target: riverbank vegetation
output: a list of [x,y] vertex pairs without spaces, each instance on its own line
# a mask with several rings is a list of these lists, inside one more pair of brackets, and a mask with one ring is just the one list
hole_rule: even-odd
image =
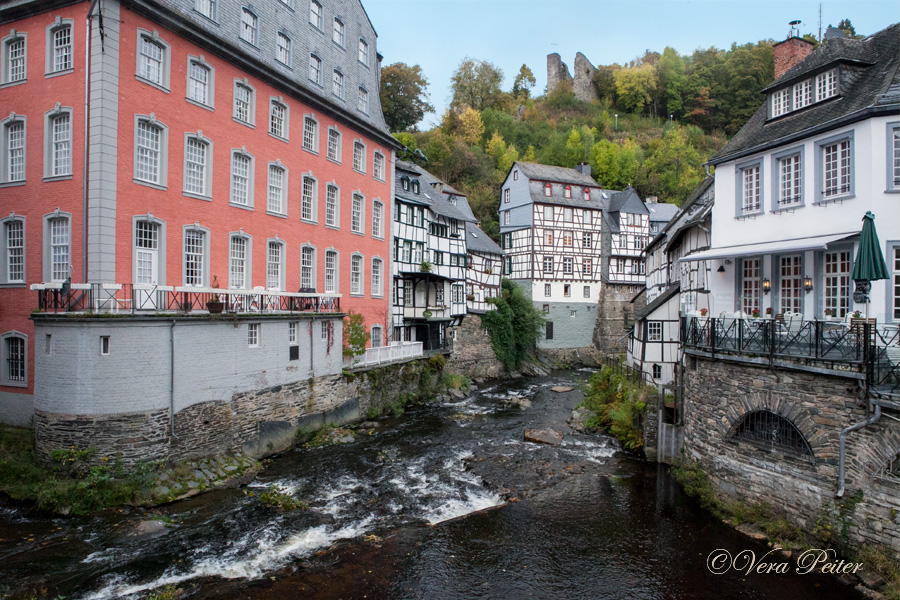
[[770,505],[763,503],[748,503],[726,498],[718,494],[698,461],[682,463],[673,467],[671,473],[688,495],[696,498],[702,507],[732,526],[737,527],[748,525],[761,531],[769,539],[771,544],[789,551],[796,550],[801,551],[824,547],[833,548],[842,555],[851,557],[852,562],[860,562],[868,572],[880,575],[886,582],[880,592],[890,600],[900,600],[900,562],[883,550],[868,546],[853,552],[848,543],[848,533],[855,507],[862,499],[861,492],[823,505],[813,531],[805,531],[787,519]]
[[587,409],[593,414],[585,420],[586,427],[607,430],[620,441],[626,450],[640,450],[643,445],[643,420],[648,401],[656,394],[656,389],[646,384],[633,382],[623,373],[609,366],[605,366],[590,377],[585,399],[579,406]]
[[148,488],[155,479],[156,465],[147,464],[125,469],[113,459],[103,457],[94,462],[95,449],[74,447],[52,452],[50,465],[42,465],[36,458],[33,430],[23,428],[0,427],[0,491],[16,500],[32,503],[41,509],[61,514],[86,514],[106,507],[130,503],[137,500],[142,490]]
[[541,337],[545,321],[543,316],[515,282],[504,278],[500,296],[488,300],[489,303],[495,306],[495,310],[489,311],[481,317],[481,321],[491,340],[492,348],[496,356],[510,372],[518,369],[525,359],[533,353],[537,342]]

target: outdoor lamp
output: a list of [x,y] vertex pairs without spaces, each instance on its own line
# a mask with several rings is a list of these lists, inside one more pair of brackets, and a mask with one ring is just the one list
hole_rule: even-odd
[[720,265],[717,270],[718,273],[723,273],[725,272],[725,268],[724,265]]
[[766,279],[763,279],[762,285],[764,293],[767,294],[770,292],[771,287],[770,280]]
[[808,276],[807,275],[804,279],[804,288],[806,292],[808,292],[812,291],[813,287],[812,278]]

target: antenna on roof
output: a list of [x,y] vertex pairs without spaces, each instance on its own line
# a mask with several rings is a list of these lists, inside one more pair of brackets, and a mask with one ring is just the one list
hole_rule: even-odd
[[789,38],[794,37],[800,37],[799,30],[799,25],[801,22],[801,20],[794,20],[789,23],[791,28],[788,36]]

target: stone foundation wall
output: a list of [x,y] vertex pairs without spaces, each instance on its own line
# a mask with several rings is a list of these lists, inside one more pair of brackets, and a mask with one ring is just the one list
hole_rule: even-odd
[[625,285],[604,283],[601,288],[598,304],[597,324],[593,336],[594,344],[604,355],[614,355],[623,354],[627,351],[626,335],[633,325],[635,313],[643,308],[646,303],[644,294],[632,303],[636,294],[640,291],[641,287],[636,285]]
[[605,354],[592,346],[587,346],[589,347],[556,349],[550,348],[539,348],[537,351],[538,356],[551,362],[559,368],[598,367],[602,364]]
[[490,337],[481,325],[481,315],[469,314],[463,320],[461,325],[450,329],[456,335],[453,345],[453,353],[448,357],[446,368],[449,372],[459,373],[471,378],[495,378],[501,376],[505,370],[503,364],[496,356],[493,350]]
[[74,415],[35,411],[35,425],[38,453],[42,459],[48,460],[52,451],[73,447],[98,449],[92,460],[99,463],[102,457],[116,458],[124,465],[153,460],[179,461],[237,451],[259,458],[286,450],[296,443],[299,432],[311,432],[326,424],[340,425],[363,418],[370,410],[392,403],[403,395],[435,388],[443,373],[428,358],[407,363],[377,368],[349,375],[320,376],[249,392],[236,393],[227,401],[200,402],[176,412],[173,437],[168,409],[143,412],[94,415]]
[[[687,458],[699,461],[717,489],[728,496],[751,503],[762,502],[776,509],[805,530],[812,532],[823,515],[830,514],[838,529],[847,528],[847,545],[857,548],[865,544],[875,544],[900,553],[900,485],[874,478],[900,450],[900,424],[885,418],[871,426],[847,435],[845,500],[834,498],[838,485],[839,437],[842,429],[867,417],[858,381],[852,378],[744,364],[688,355],[686,359],[684,410],[684,451]],[[743,415],[754,410],[768,410],[790,421],[801,432],[811,448],[812,457],[769,449],[734,437],[733,432]],[[845,519],[838,518],[835,507],[861,491],[862,499]]]

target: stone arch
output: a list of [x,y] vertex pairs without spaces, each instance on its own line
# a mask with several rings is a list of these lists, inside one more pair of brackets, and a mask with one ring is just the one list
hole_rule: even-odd
[[725,410],[725,414],[719,423],[720,433],[723,439],[732,437],[742,419],[749,413],[756,411],[767,411],[786,420],[795,427],[809,446],[813,456],[819,456],[822,452],[827,450],[827,436],[821,434],[820,429],[812,420],[808,411],[797,402],[792,401],[768,390],[746,392],[739,400],[729,403]]
[[764,445],[779,451],[814,457],[813,449],[806,437],[792,421],[767,409],[759,409],[747,412],[732,425],[729,437],[751,443]]

